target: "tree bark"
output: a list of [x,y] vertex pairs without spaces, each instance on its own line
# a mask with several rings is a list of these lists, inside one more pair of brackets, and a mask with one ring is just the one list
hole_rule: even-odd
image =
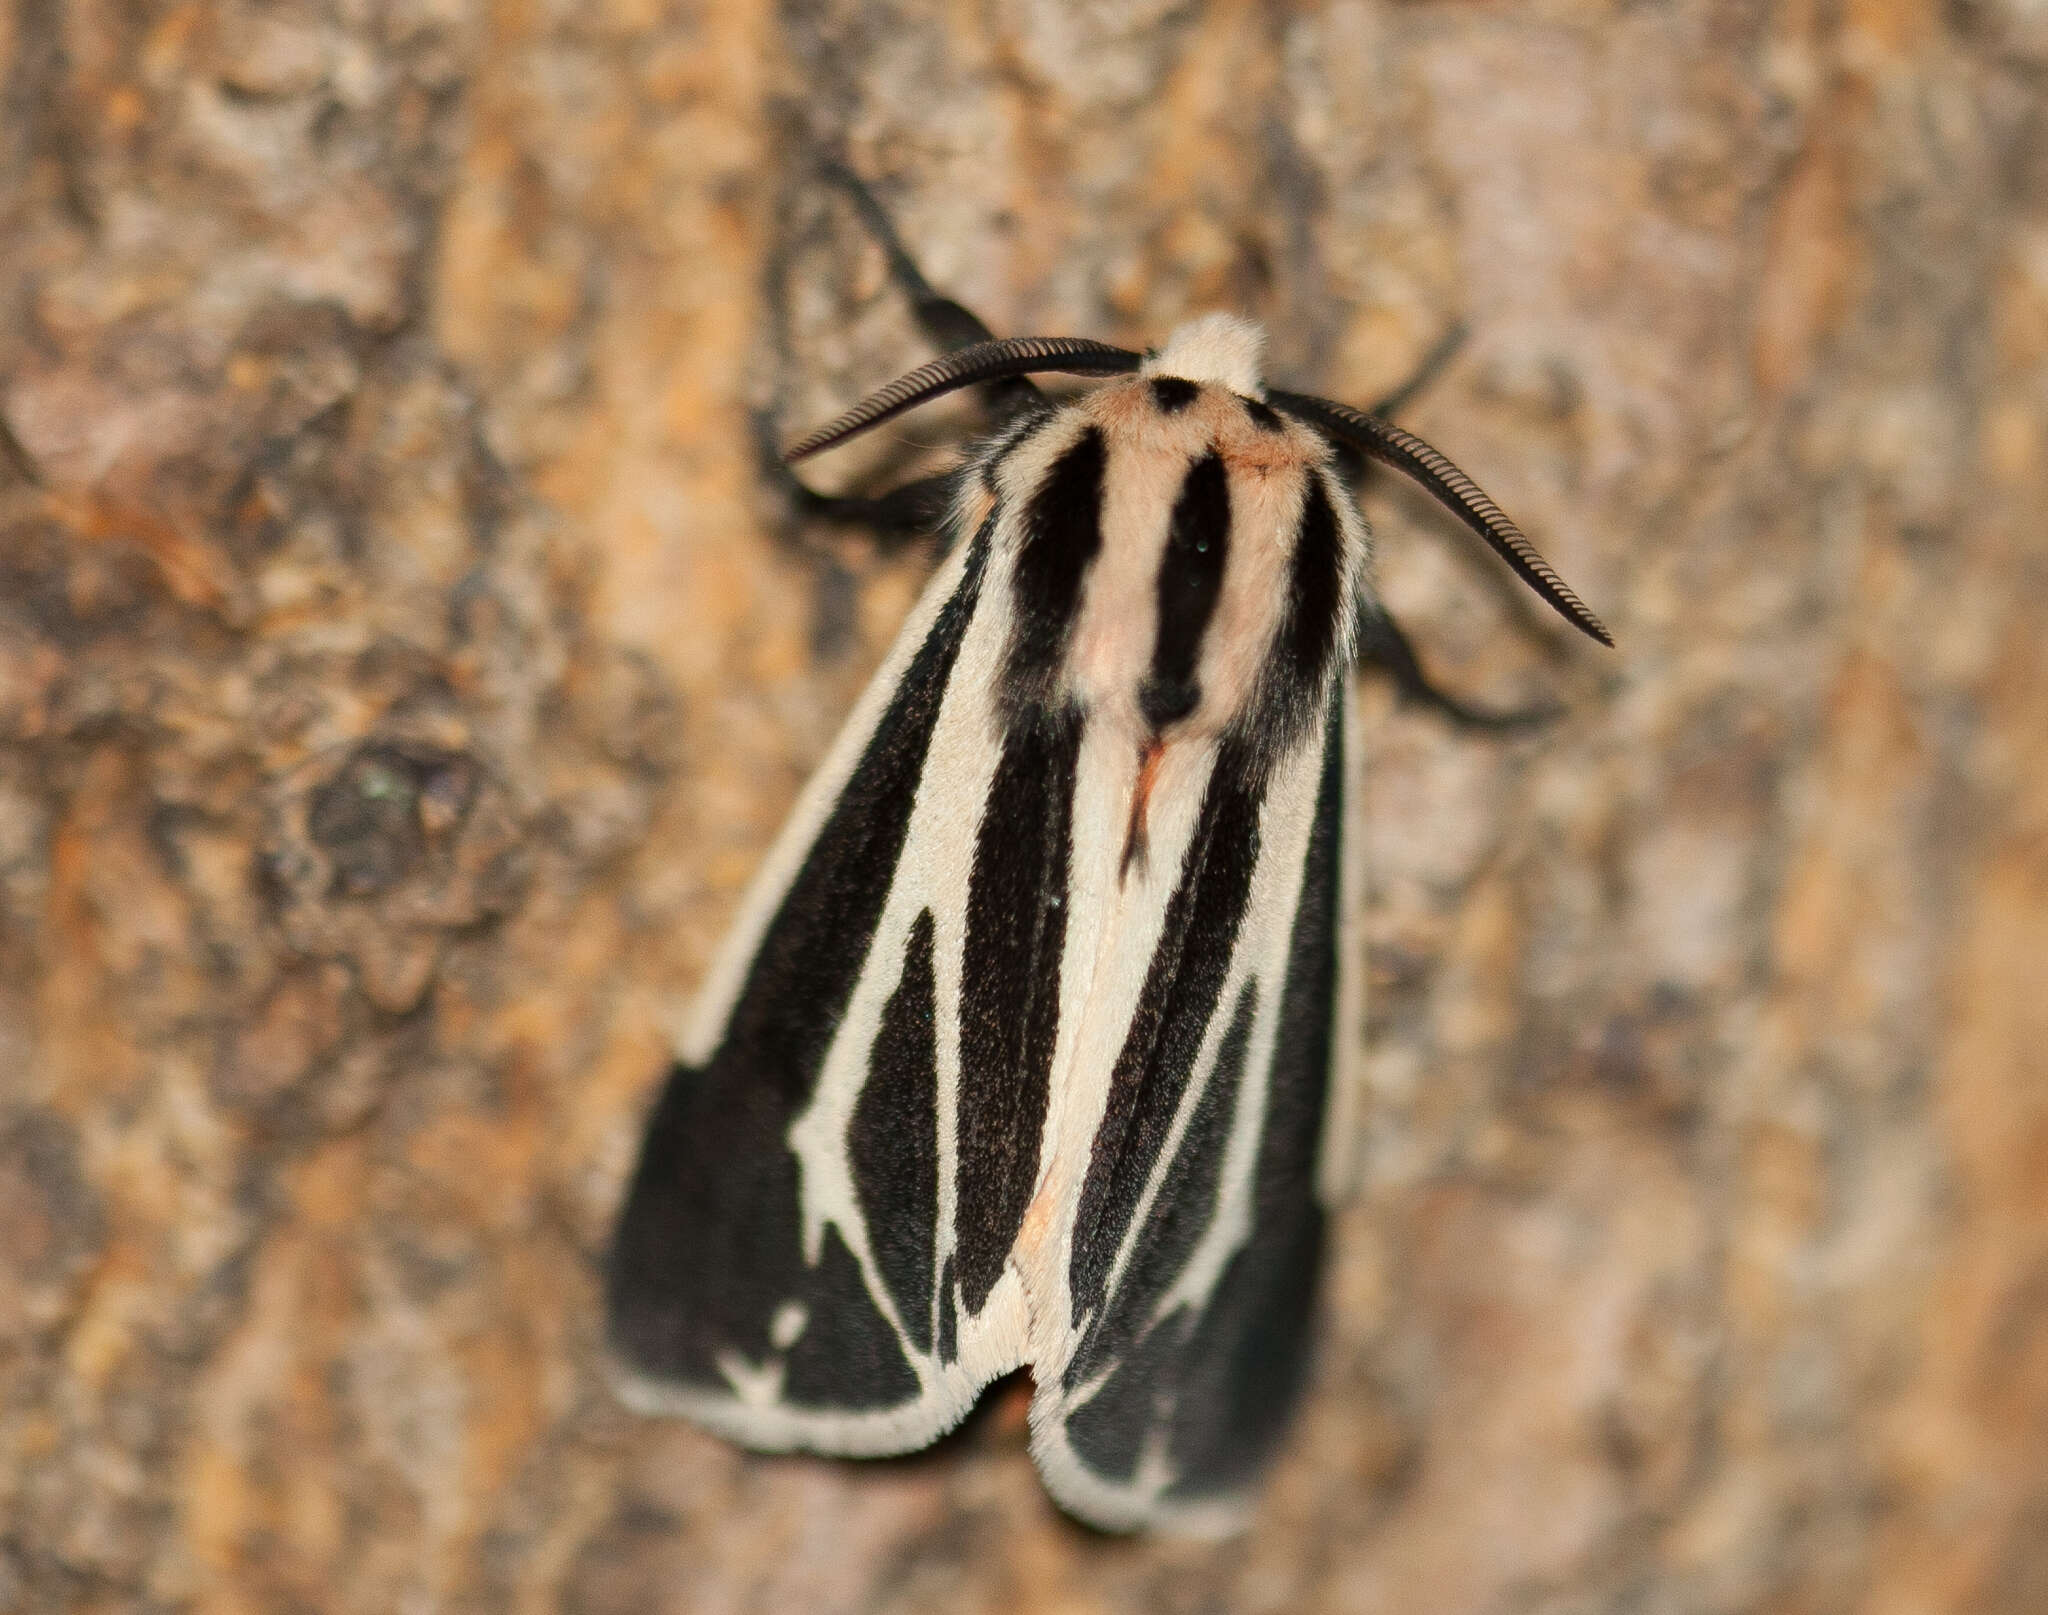
[[[2020,1],[1477,7],[1424,0],[482,4],[475,0],[18,0],[0,34],[0,1388],[0,1608],[31,1610],[1098,1610],[2032,1612],[2048,1605],[2048,15]],[[932,278],[1006,333],[1083,334],[1139,346],[1217,305],[1264,319],[1279,382],[1364,403],[1462,321],[1468,342],[1405,419],[1474,473],[1618,633],[1615,653],[1578,644],[1420,496],[1370,484],[1382,589],[1443,684],[1495,704],[1557,700],[1563,718],[1506,742],[1457,730],[1370,685],[1371,999],[1364,1195],[1339,1223],[1312,1393],[1247,1536],[1220,1546],[1096,1539],[1059,1520],[1031,1472],[1014,1390],[928,1459],[874,1465],[756,1457],[617,1405],[600,1350],[598,1263],[675,1018],[779,821],[907,609],[929,562],[802,528],[758,477],[750,411],[806,427],[928,355],[846,207],[809,176],[828,149],[872,179]],[[884,480],[961,421],[935,410],[839,473]]]

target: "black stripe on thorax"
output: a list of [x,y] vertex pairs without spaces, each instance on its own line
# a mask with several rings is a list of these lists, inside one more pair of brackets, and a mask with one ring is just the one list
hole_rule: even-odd
[[1227,473],[1222,458],[1213,448],[1190,466],[1174,506],[1157,578],[1157,628],[1151,666],[1138,694],[1141,713],[1155,730],[1187,715],[1199,703],[1201,691],[1195,673],[1204,635],[1220,594],[1229,548],[1231,513]]
[[1345,561],[1343,535],[1324,470],[1311,470],[1306,477],[1302,511],[1297,523],[1288,568],[1286,605],[1260,680],[1259,695],[1243,714],[1242,736],[1271,766],[1317,722],[1341,636],[1344,605]]
[[1041,483],[1029,495],[1022,516],[1022,535],[1011,585],[1017,615],[1004,673],[1005,706],[1012,712],[1052,705],[1064,650],[1079,610],[1083,580],[1101,545],[1101,509],[1107,457],[1105,437],[1099,427],[1090,426],[1056,459]]
[[1264,431],[1276,434],[1284,430],[1283,418],[1271,406],[1260,400],[1246,396],[1241,400],[1248,416],[1257,427]]
[[1339,634],[1343,589],[1342,532],[1323,475],[1312,473],[1307,477],[1303,509],[1295,538],[1290,567],[1288,611],[1277,650],[1294,682],[1305,691],[1320,692]]

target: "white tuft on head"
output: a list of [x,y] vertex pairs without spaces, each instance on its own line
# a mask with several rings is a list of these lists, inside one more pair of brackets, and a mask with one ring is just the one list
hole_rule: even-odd
[[1163,349],[1143,363],[1140,373],[1147,376],[1166,376],[1222,386],[1241,394],[1263,397],[1262,363],[1265,339],[1262,327],[1239,316],[1219,311],[1183,323],[1173,331]]

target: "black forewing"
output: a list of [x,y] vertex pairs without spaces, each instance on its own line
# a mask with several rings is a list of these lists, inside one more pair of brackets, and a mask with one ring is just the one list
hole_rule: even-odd
[[[1092,1239],[1077,1227],[1074,1277],[1077,1322],[1085,1303],[1095,1308],[1064,1383],[1075,1400],[1066,1422],[1072,1453],[1103,1483],[1131,1484],[1147,1452],[1163,1452],[1174,1478],[1160,1496],[1168,1505],[1227,1499],[1242,1491],[1278,1442],[1304,1381],[1324,1230],[1316,1183],[1334,1049],[1345,739],[1339,689],[1331,701],[1304,872],[1281,981],[1245,980],[1227,1003],[1214,1004],[1215,986],[1202,996],[1228,1016],[1215,1062],[1162,1184],[1113,1284],[1106,1269],[1140,1192],[1114,1167],[1103,1172],[1133,1204],[1120,1218],[1105,1192]],[[1251,1228],[1204,1299],[1155,1316],[1219,1208],[1226,1146],[1237,1110],[1263,1088],[1263,1115],[1253,1171]],[[1210,841],[1205,867],[1191,858],[1183,883],[1236,889],[1238,863],[1256,861],[1239,828],[1234,839]],[[1168,1071],[1155,1101],[1139,1100],[1124,1131],[1127,1170],[1148,1169],[1158,1149],[1145,1143],[1176,1084]],[[1278,994],[1276,1037],[1266,1066],[1252,1069],[1246,1050],[1262,1000]],[[1177,975],[1203,967],[1193,959]]]
[[1252,1228],[1192,1325],[1175,1367],[1178,1382],[1169,1449],[1179,1478],[1167,1495],[1178,1500],[1234,1492],[1254,1478],[1282,1435],[1306,1377],[1326,1218],[1316,1187],[1335,1051],[1341,896],[1345,735],[1340,690],[1334,693],[1316,808],[1280,1003],[1277,1035],[1265,1076],[1265,1110],[1254,1172]]
[[[834,1228],[815,1269],[804,1261],[797,1161],[787,1145],[791,1124],[805,1111],[868,954],[894,878],[945,690],[977,600],[987,544],[986,527],[967,557],[960,582],[931,627],[764,932],[719,1044],[703,1067],[676,1066],[656,1107],[618,1224],[608,1271],[608,1320],[614,1346],[633,1367],[651,1378],[724,1395],[730,1388],[717,1363],[724,1353],[758,1365],[776,1360],[775,1319],[793,1302],[804,1325],[786,1358],[785,1398],[793,1404],[854,1410],[888,1407],[917,1395],[917,1375]],[[913,930],[901,985],[886,1014],[854,1129],[857,1169],[891,1179],[912,1204],[936,1205],[936,1150],[922,1131],[893,1130],[889,1121],[928,1106],[933,1083],[927,927]],[[932,1247],[894,1236],[878,1243],[877,1260],[914,1336],[923,1334]]]
[[1126,1308],[1105,1306],[1111,1267],[1178,1112],[1231,964],[1258,859],[1260,791],[1254,761],[1241,747],[1225,744],[1216,762],[1129,1031],[1112,1072],[1103,1120],[1097,1130],[1077,1209],[1068,1278],[1075,1320],[1091,1323],[1067,1376],[1070,1387],[1090,1375],[1101,1357],[1128,1336]]

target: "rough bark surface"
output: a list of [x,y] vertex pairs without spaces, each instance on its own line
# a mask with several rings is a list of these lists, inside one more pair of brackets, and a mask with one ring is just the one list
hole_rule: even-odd
[[[0,1609],[680,1611],[2038,1612],[2048,1604],[2048,12],[2026,0],[1541,3],[568,0],[14,0],[0,39]],[[1184,313],[1232,305],[1269,320],[1278,377],[1363,401],[1462,320],[1467,348],[1407,418],[1483,481],[1618,632],[1616,654],[1575,646],[1420,498],[1371,489],[1385,591],[1446,684],[1496,701],[1558,697],[1563,720],[1505,744],[1371,697],[1372,1005],[1367,1193],[1340,1226],[1313,1392],[1249,1535],[1219,1547],[1092,1537],[1054,1515],[1028,1463],[1014,1394],[929,1458],[880,1465],[761,1459],[616,1405],[600,1357],[595,1269],[673,1018],[778,821],[918,588],[925,564],[795,528],[756,476],[748,410],[807,425],[925,355],[847,211],[804,177],[819,145],[872,175],[932,274],[1004,330],[1154,340]]]

